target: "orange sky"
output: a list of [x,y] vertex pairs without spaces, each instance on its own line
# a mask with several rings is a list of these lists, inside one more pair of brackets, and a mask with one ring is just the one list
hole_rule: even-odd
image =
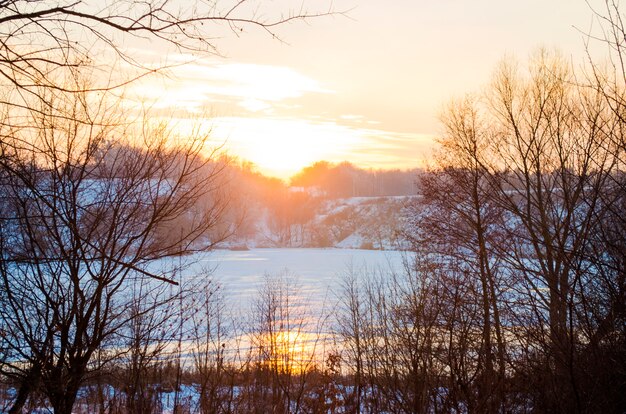
[[[439,133],[438,112],[451,98],[477,91],[488,82],[495,65],[505,56],[514,56],[522,62],[539,47],[557,48],[576,63],[585,57],[583,32],[595,29],[592,14],[585,0],[472,0],[443,0],[431,1],[409,0],[334,0],[335,10],[349,10],[348,17],[338,16],[318,18],[305,23],[293,23],[280,28],[277,32],[285,42],[278,41],[260,31],[251,30],[236,37],[229,33],[215,43],[225,56],[195,58],[170,51],[140,47],[146,62],[176,62],[197,59],[192,63],[172,69],[167,78],[151,78],[135,84],[126,94],[131,100],[153,102],[153,108],[176,116],[180,125],[197,118],[209,127],[216,142],[224,142],[229,152],[254,162],[262,172],[284,178],[316,160],[350,161],[360,166],[378,168],[406,168],[420,166],[428,159],[434,137]],[[292,1],[271,2],[269,13],[288,10]],[[309,1],[309,10],[326,9],[328,3]]]

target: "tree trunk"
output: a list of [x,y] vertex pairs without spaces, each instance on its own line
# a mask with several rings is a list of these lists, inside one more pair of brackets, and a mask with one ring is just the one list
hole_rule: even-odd
[[25,378],[20,383],[16,398],[8,412],[10,414],[14,414],[21,413],[30,395],[39,385],[41,372],[38,366],[32,366],[29,370]]

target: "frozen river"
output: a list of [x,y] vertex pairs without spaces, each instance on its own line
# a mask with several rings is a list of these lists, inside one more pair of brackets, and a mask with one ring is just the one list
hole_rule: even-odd
[[291,353],[297,346],[300,357],[290,356],[294,358],[309,358],[320,351],[323,355],[325,345],[335,344],[332,340],[332,325],[336,314],[341,311],[337,306],[342,289],[342,280],[352,273],[357,279],[365,279],[374,273],[381,273],[385,277],[392,272],[402,273],[409,253],[397,251],[360,250],[348,249],[293,249],[281,248],[277,249],[253,249],[245,251],[218,250],[175,259],[184,269],[177,277],[192,283],[208,278],[218,283],[222,290],[223,316],[227,325],[231,326],[228,335],[232,335],[228,354],[235,359],[239,352],[251,350],[251,341],[263,340],[264,321],[259,325],[259,316],[264,317],[255,306],[258,302],[259,294],[269,278],[277,278],[289,284],[289,319],[280,321],[277,328],[280,333],[276,340]]
[[341,279],[352,271],[359,276],[371,271],[398,272],[403,271],[403,260],[408,253],[397,251],[361,250],[347,249],[297,249],[280,248],[282,249],[254,249],[243,251],[218,250],[195,257],[197,261],[187,270],[196,272],[200,269],[210,270],[213,278],[224,288],[224,294],[229,302],[244,311],[249,307],[252,299],[256,296],[266,279],[266,275],[275,277],[281,276],[295,283],[299,289],[301,297],[305,297],[311,306],[316,307],[326,305],[335,300],[341,284]]

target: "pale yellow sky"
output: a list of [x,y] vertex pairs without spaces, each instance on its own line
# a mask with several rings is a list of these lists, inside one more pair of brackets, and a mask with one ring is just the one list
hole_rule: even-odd
[[[150,78],[134,85],[127,94],[130,99],[155,101],[154,107],[182,118],[211,116],[203,122],[211,125],[214,138],[233,154],[254,162],[262,172],[284,178],[316,160],[349,161],[364,167],[383,168],[407,168],[420,166],[429,155],[433,137],[439,133],[438,112],[452,98],[478,90],[487,83],[496,64],[507,55],[523,61],[540,47],[557,48],[574,62],[581,62],[586,58],[583,33],[598,27],[585,0],[472,0],[376,0],[334,0],[334,10],[350,10],[347,16],[324,17],[283,26],[277,30],[284,42],[280,42],[258,30],[245,31],[238,37],[226,32],[215,42],[224,57],[204,57],[191,63],[171,70],[169,78]],[[172,62],[193,58],[157,48],[159,52],[145,53],[147,61]],[[267,13],[287,10],[299,1],[269,2]],[[329,4],[322,1],[309,1],[309,11],[325,10]]]

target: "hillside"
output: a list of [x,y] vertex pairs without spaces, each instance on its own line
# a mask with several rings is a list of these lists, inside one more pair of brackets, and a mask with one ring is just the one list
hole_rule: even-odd
[[399,232],[403,209],[412,200],[413,196],[367,197],[358,197],[334,199],[313,198],[296,190],[291,196],[292,203],[278,203],[280,209],[259,205],[252,206],[245,222],[246,231],[236,234],[222,245],[226,248],[279,247],[326,247],[388,250],[401,248],[402,244]]

